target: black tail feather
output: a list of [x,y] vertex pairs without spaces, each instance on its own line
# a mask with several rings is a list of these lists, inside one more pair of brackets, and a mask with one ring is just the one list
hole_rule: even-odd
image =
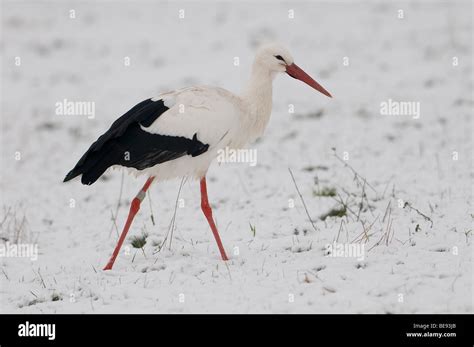
[[90,185],[97,181],[97,180],[110,166],[114,165],[116,159],[112,150],[113,143],[107,143],[98,151],[87,151],[78,163],[65,177],[64,182],[68,181],[82,174],[81,183],[85,185]]
[[69,181],[78,176],[82,173],[81,172],[75,169],[72,169],[65,177],[63,181],[64,182],[65,182]]

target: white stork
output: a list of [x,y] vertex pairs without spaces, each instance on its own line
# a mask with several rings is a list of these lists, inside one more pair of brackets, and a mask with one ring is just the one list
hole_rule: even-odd
[[166,93],[139,103],[113,123],[109,129],[94,142],[72,170],[65,176],[64,183],[82,174],[81,182],[86,185],[92,184],[110,167],[117,165],[130,168],[138,173],[147,175],[148,179],[131,203],[128,218],[113,253],[104,270],[108,270],[112,268],[132,222],[148,189],[153,182],[178,177],[192,177],[200,180],[201,200],[201,207],[216,240],[222,259],[228,259],[212,216],[212,211],[207,197],[206,174],[211,163],[217,156],[219,150],[242,148],[262,135],[268,123],[272,107],[272,81],[277,74],[285,72],[292,77],[300,80],[327,96],[332,97],[325,89],[295,64],[291,55],[287,49],[277,44],[270,44],[259,49],[254,60],[251,78],[243,92],[237,95],[221,88],[208,86],[190,87]]

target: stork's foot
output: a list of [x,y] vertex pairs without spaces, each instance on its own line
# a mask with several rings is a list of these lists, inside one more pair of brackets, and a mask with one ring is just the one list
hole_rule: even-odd
[[107,263],[107,264],[103,269],[103,271],[107,270],[111,270],[113,266],[113,263]]

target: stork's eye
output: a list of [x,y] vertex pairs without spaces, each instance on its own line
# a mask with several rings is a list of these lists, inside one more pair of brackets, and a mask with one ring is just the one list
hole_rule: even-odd
[[281,55],[275,55],[275,58],[282,61],[286,63],[284,59],[283,59]]

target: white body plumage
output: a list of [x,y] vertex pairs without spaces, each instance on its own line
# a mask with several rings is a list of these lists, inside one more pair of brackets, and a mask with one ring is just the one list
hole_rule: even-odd
[[159,180],[185,176],[189,177],[200,178],[204,176],[212,162],[217,156],[220,150],[244,148],[263,134],[270,118],[272,106],[272,83],[276,73],[256,59],[252,71],[252,77],[241,95],[236,95],[224,89],[210,86],[189,87],[159,95],[151,100],[163,100],[165,105],[170,109],[156,119],[154,123],[147,127],[142,126],[142,130],[155,134],[179,136],[190,138],[196,133],[200,141],[209,145],[209,149],[204,153],[196,157],[186,156],[143,170],[132,169],[135,173],[154,176]]

